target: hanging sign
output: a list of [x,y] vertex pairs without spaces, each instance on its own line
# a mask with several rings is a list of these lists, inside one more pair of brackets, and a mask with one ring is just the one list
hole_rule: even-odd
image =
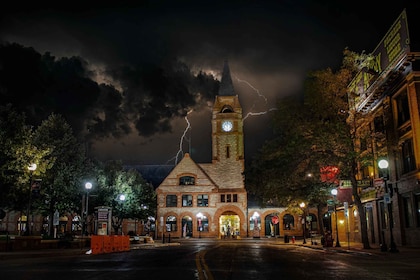
[[271,219],[273,224],[278,224],[279,222],[279,220],[277,216],[273,216]]

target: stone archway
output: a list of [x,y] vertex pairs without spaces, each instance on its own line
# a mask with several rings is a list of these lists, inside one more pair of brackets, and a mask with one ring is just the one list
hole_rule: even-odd
[[182,217],[182,222],[181,220],[182,228],[182,232],[181,236],[184,238],[188,238],[193,236],[193,230],[192,217],[188,215],[186,215]]
[[280,235],[279,219],[278,214],[279,213],[271,213],[265,216],[265,233],[264,231],[265,236],[268,236],[275,237],[279,235]]
[[241,221],[239,215],[238,215],[234,212],[230,211],[226,211],[221,214],[219,218],[219,227],[220,231],[219,233],[222,239],[223,238],[236,238],[241,235],[240,234],[240,227]]
[[226,222],[228,218],[231,218],[233,223],[231,227],[235,228],[235,237],[246,237],[248,228],[247,227],[247,221],[245,217],[245,212],[237,206],[229,205],[221,207],[214,213],[212,221],[215,222],[211,225],[215,227],[211,229],[216,238],[217,237],[222,238],[223,234],[223,229],[227,232]]

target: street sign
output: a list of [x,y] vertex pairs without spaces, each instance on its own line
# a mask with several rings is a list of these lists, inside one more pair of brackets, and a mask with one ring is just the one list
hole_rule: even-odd
[[53,219],[53,225],[55,226],[59,225],[59,213],[57,210],[54,212]]
[[347,218],[348,214],[348,202],[344,202],[343,205],[344,203],[344,213]]

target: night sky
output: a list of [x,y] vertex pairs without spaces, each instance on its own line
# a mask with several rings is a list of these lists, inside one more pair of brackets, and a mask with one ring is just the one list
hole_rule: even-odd
[[[382,1],[216,1],[133,1],[132,5],[123,3],[95,5],[77,1],[60,2],[58,6],[12,3],[10,8],[0,10],[0,38],[2,43],[13,43],[32,48],[42,55],[47,52],[55,59],[77,57],[86,62],[83,67],[95,83],[85,87],[97,89],[97,95],[86,97],[92,90],[81,91],[85,96],[74,97],[71,91],[61,91],[55,112],[67,112],[76,131],[85,129],[89,122],[89,153],[102,160],[119,159],[130,164],[172,164],[187,151],[197,163],[211,162],[211,109],[224,61],[228,60],[235,89],[243,107],[246,159],[250,160],[261,145],[270,135],[269,112],[280,97],[302,93],[304,79],[309,71],[330,67],[334,69],[340,65],[344,48],[359,52],[372,52],[402,11],[407,8],[411,36],[416,33],[410,15],[420,11],[406,0],[386,4]],[[53,89],[44,91],[23,93],[19,100],[24,100],[27,93],[29,100],[50,100],[48,94]],[[72,66],[72,61],[61,65],[60,72],[67,66]],[[200,71],[206,75],[197,77]]]

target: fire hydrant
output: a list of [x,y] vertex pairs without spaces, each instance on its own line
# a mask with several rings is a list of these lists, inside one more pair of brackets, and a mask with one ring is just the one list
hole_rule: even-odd
[[295,236],[292,236],[292,243],[295,243]]

